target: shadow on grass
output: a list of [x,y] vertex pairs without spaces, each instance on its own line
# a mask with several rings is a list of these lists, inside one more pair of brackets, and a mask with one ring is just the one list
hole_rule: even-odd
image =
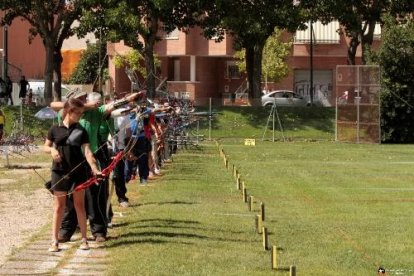
[[113,224],[112,228],[117,228],[127,226],[131,223],[125,222],[121,223],[117,224],[119,223],[115,224]]
[[[181,241],[178,239],[190,239],[209,240],[223,242],[248,243],[255,243],[255,241],[248,241],[241,239],[227,238],[215,237],[211,237],[203,235],[190,233],[179,233],[160,231],[149,231],[145,232],[130,232],[123,234],[115,242],[105,247],[114,247],[128,244],[143,243],[170,243],[185,244],[190,245],[195,243]],[[169,240],[158,239],[161,238],[165,238]]]
[[128,228],[132,229],[136,229],[151,228],[164,228],[179,229],[183,229],[200,230],[205,230],[201,227],[189,226],[168,225],[157,224],[145,225],[140,225],[136,224],[138,225],[133,225]]
[[44,168],[40,166],[28,165],[8,165],[10,166],[5,166],[5,168],[10,169],[39,169]]
[[190,202],[175,200],[175,201],[157,202],[137,203],[139,204],[133,205],[130,206],[136,207],[150,205],[155,205],[159,206],[164,205],[187,205],[200,204],[197,202]]
[[193,243],[185,242],[172,241],[168,240],[157,239],[147,238],[149,239],[135,240],[137,239],[129,240],[125,240],[114,242],[110,244],[106,244],[105,247],[106,248],[110,248],[122,246],[126,245],[139,244],[156,244],[173,243],[190,245]]
[[182,223],[187,224],[199,224],[201,223],[197,221],[187,220],[183,220],[167,219],[163,219],[156,218],[152,219],[145,219],[137,221],[138,223],[141,222],[158,222],[168,224]]

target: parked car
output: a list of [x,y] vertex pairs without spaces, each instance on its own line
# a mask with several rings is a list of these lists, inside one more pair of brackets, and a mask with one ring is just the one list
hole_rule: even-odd
[[275,90],[277,91],[272,91],[266,94],[261,97],[262,106],[272,106],[275,102],[276,106],[307,106],[308,102],[301,96],[297,94],[292,91],[286,90]]

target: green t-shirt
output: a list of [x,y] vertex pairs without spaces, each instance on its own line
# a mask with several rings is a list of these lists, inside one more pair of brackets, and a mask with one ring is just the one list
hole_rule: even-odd
[[90,142],[90,147],[93,153],[97,152],[98,146],[98,132],[101,125],[104,121],[105,110],[105,106],[103,105],[96,109],[90,110],[84,112],[82,117],[79,122],[82,127],[84,127],[88,134]]
[[113,134],[114,132],[114,122],[113,118],[108,118],[110,119],[104,119],[99,128],[98,133],[98,139],[99,143],[101,143],[106,142],[110,133]]

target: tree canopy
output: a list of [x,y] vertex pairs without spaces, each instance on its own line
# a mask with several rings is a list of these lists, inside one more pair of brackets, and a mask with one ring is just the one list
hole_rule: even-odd
[[362,63],[366,64],[367,60],[367,56],[370,52],[374,39],[374,32],[377,24],[383,25],[383,16],[389,14],[395,16],[403,14],[407,12],[413,11],[414,3],[412,0],[374,0],[370,1],[352,0],[324,0],[320,1],[308,0],[301,0],[302,3],[310,13],[312,19],[315,20],[319,19],[325,22],[337,19],[341,26],[339,32],[344,34],[351,39],[348,46],[348,64],[353,65],[357,63],[355,59],[358,46],[362,46]]
[[[292,46],[292,42],[283,42],[281,39],[282,31],[276,28],[275,27],[274,33],[268,38],[264,47],[263,53],[262,64],[262,73],[263,71],[262,79],[266,84],[267,88],[267,81],[273,81],[277,82],[288,75],[289,71],[288,64],[286,63],[286,59],[290,52]],[[237,60],[236,64],[237,64],[240,72],[246,72],[245,51],[243,48],[241,51],[237,51],[235,56]]]
[[[76,20],[80,20],[83,9],[91,9],[90,1],[80,0],[70,0],[72,1],[58,0],[45,1],[37,0],[0,0],[0,9],[5,11],[5,15],[0,24],[11,24],[15,18],[21,18],[26,21],[31,25],[28,36],[30,42],[37,34],[41,37],[45,47],[46,55],[45,70],[44,74],[45,82],[45,97],[46,101],[50,101],[52,97],[56,100],[60,100],[61,96],[61,65],[62,59],[61,50],[64,40],[74,34],[71,24]],[[54,90],[52,88],[52,81],[55,81]]]
[[[90,10],[85,13],[85,18],[89,18],[90,26],[83,31],[91,30],[98,27],[97,24],[105,29],[108,39],[114,42],[123,40],[125,44],[140,52],[144,58],[146,70],[146,84],[149,97],[155,96],[155,76],[156,72],[154,56],[154,44],[161,39],[164,32],[160,31],[161,27],[166,32],[170,32],[176,28],[184,30],[195,24],[195,16],[199,10],[199,6],[197,1],[185,0],[143,0],[139,1],[121,0],[100,0],[101,4],[98,9]],[[97,17],[102,19],[96,21]]]
[[250,98],[261,98],[262,61],[263,50],[267,40],[272,34],[276,28],[288,30],[293,32],[306,21],[301,12],[301,6],[294,6],[291,0],[283,0],[279,1],[267,0],[253,0],[249,1],[241,0],[230,1],[222,0],[215,0],[213,5],[205,7],[207,10],[206,16],[203,18],[202,25],[205,30],[205,34],[210,37],[216,34],[221,34],[227,32],[233,35],[236,42],[236,49],[245,48],[245,56]]
[[386,142],[401,143],[414,142],[414,22],[411,20],[401,24],[392,18],[387,19],[382,37],[382,43],[377,56],[382,69],[381,118],[382,140]]

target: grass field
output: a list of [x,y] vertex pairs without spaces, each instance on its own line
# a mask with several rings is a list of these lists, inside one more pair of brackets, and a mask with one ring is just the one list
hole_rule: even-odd
[[[230,161],[230,166],[235,165],[240,172],[249,194],[255,197],[254,212],[249,212],[238,191],[231,171],[225,168],[215,143],[205,142],[200,148],[180,151],[163,171],[164,176],[144,187],[128,183],[128,195],[132,206],[126,210],[114,205],[114,210],[123,214],[115,220],[115,226],[110,233],[114,238],[105,243],[111,257],[109,275],[270,275],[270,252],[263,250],[261,236],[255,233],[254,218],[259,212],[259,203],[264,201],[266,208],[266,219],[263,224],[268,228],[270,244],[278,247],[279,267],[296,265],[298,275],[376,275],[379,266],[386,268],[388,275],[414,275],[413,244],[410,237],[413,232],[414,171],[412,172],[414,149],[411,145],[389,145],[349,144],[333,142],[334,130],[334,114],[332,109],[278,109],[287,141],[282,143],[281,132],[276,125],[277,143],[260,141],[269,113],[265,108],[219,108],[220,115],[213,122],[212,137],[218,140]],[[32,191],[27,179],[37,179],[36,185],[43,184],[36,175],[30,174],[21,178],[18,189],[10,185],[7,189]],[[27,155],[27,158],[12,159],[12,163],[22,165],[32,161],[50,162],[50,158]],[[243,138],[258,138],[256,147],[243,146]],[[47,122],[32,121],[35,131],[41,133]],[[201,124],[200,133],[207,135],[207,121]],[[6,169],[2,167],[0,174],[2,178],[11,178]],[[288,275],[287,271],[272,271],[278,275]],[[266,138],[271,138],[270,125]]]
[[[296,264],[298,275],[375,275],[380,265],[391,271],[402,270],[407,276],[414,269],[413,246],[410,237],[414,229],[411,222],[414,212],[412,207],[414,174],[411,170],[414,148],[402,145],[359,145],[328,142],[260,143],[255,147],[247,147],[237,142],[222,142],[222,146],[232,164],[238,168],[249,194],[255,196],[255,211],[249,212],[238,191],[231,171],[225,169],[214,143],[203,145],[200,150],[182,152],[176,156],[163,177],[152,186],[146,187],[129,186],[129,193],[133,206],[124,213],[124,227],[115,228],[120,238],[108,242],[113,258],[111,275],[132,275],[136,273],[147,275],[266,275],[270,273],[270,253],[263,250],[261,236],[255,233],[254,217],[259,211],[259,203],[264,201],[266,208],[266,219],[264,223],[269,231],[270,244],[278,246],[279,266],[286,267]],[[274,272],[284,276],[285,271]]]

